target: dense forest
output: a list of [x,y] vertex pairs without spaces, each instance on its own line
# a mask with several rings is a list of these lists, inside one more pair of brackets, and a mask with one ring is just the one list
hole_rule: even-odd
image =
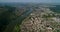
[[16,8],[15,7],[7,6],[1,6],[0,9],[0,32],[2,32],[6,27],[9,23],[10,22],[14,19],[13,15],[14,16],[13,10],[14,12]]

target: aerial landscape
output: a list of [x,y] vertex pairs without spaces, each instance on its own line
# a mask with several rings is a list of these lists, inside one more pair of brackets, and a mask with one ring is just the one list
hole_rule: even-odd
[[[27,1],[23,0],[23,1],[21,0],[18,1],[17,0],[14,1],[13,0],[10,1],[10,0],[7,0],[5,1],[5,0],[2,1],[0,0],[0,32],[60,32],[60,2],[58,0],[56,2],[51,0],[51,2],[47,0],[43,0],[43,3],[42,0],[39,0],[39,1],[38,0],[37,1],[36,0],[32,1],[32,0],[26,0]],[[46,1],[44,2],[44,1]],[[20,2],[19,1],[20,1]],[[21,1],[22,1],[22,2]],[[39,2],[40,1],[40,2]],[[48,2],[47,1],[48,1]],[[40,3],[41,2],[41,3]]]

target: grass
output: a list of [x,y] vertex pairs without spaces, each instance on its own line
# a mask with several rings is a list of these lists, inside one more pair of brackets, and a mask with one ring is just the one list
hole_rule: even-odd
[[17,24],[14,28],[13,32],[20,32],[20,26],[18,25]]

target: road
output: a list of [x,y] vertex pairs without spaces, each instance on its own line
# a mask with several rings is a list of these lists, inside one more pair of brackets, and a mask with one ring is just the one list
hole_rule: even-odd
[[8,25],[4,32],[12,32],[14,27],[15,27],[16,24],[19,24],[20,25],[24,19],[30,15],[31,12],[32,14],[32,8],[30,8],[26,11],[20,16],[15,20],[8,24]]

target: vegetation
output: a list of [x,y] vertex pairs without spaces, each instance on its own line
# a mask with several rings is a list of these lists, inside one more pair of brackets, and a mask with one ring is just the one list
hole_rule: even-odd
[[15,11],[15,7],[7,6],[3,6],[5,7],[0,7],[1,8],[0,11],[1,12],[0,15],[0,32],[2,32],[6,27],[9,23],[10,22],[12,21],[13,18],[14,20],[13,15],[13,11]]
[[41,17],[44,18],[48,18],[55,17],[55,15],[53,14],[46,14],[45,16],[45,14]]
[[60,13],[60,5],[53,5],[57,7],[50,7],[51,10],[55,12]]

